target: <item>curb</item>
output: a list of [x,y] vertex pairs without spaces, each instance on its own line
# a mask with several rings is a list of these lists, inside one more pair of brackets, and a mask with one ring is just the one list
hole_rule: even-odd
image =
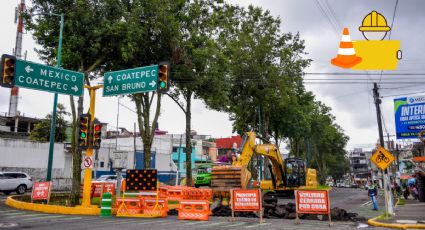
[[425,229],[425,224],[397,224],[387,223],[383,223],[376,221],[374,221],[382,216],[383,215],[370,219],[369,219],[367,223],[370,225],[377,227],[386,227],[390,228],[407,229],[411,228],[420,229]]
[[13,207],[17,209],[35,211],[54,214],[80,215],[100,215],[100,210],[98,207],[94,207],[92,206],[88,208],[79,206],[75,207],[69,207],[56,205],[52,205],[32,203],[25,202],[19,201],[14,199],[14,196],[9,196],[6,201],[6,205]]
[[[368,220],[367,224],[377,227],[386,227],[390,228],[407,229],[411,228],[420,229],[425,229],[425,224],[402,224],[384,223],[376,221],[376,219],[383,217],[383,215],[379,215],[381,216],[378,216]],[[397,201],[395,205],[396,208],[399,202],[399,199],[397,199]]]

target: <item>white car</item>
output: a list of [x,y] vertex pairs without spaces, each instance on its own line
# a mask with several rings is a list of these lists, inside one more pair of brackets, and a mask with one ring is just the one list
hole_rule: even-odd
[[21,172],[0,172],[0,192],[2,192],[7,195],[8,195],[12,192],[16,192],[18,194],[24,194],[27,190],[32,188],[33,184],[32,179],[28,174]]

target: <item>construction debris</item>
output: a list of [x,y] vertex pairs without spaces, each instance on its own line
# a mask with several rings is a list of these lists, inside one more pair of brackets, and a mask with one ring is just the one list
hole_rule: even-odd
[[[263,218],[273,218],[292,219],[296,219],[296,208],[294,203],[280,204],[273,203],[271,204],[264,204],[264,209]],[[359,222],[366,221],[366,218],[362,217],[359,217],[357,213],[350,213],[343,209],[336,207],[331,210],[331,216],[333,221],[348,221]],[[212,210],[213,216],[231,216],[231,210],[229,206],[217,206]],[[326,215],[300,214],[299,215],[298,215],[300,219],[313,220],[328,220]],[[257,218],[259,217],[254,213],[238,213],[237,211],[236,216],[240,217]]]

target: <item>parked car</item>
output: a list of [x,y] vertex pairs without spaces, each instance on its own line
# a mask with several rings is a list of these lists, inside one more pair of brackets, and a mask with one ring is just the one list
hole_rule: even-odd
[[27,190],[32,188],[33,184],[32,179],[28,174],[21,172],[0,172],[0,192],[2,192],[6,195],[8,195],[12,192],[16,192],[18,194],[24,194]]

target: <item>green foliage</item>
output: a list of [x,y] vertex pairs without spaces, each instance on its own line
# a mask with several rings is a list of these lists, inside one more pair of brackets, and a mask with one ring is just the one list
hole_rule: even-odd
[[[51,119],[52,121],[52,114],[48,114],[45,119],[44,119],[35,125],[34,129],[30,131],[29,139],[34,141],[45,142],[49,141],[50,135]],[[71,114],[70,113],[66,111],[66,109],[64,105],[59,103],[57,106],[55,137],[55,142],[63,142],[66,138],[66,133],[65,135],[66,127],[70,124],[64,119]]]

